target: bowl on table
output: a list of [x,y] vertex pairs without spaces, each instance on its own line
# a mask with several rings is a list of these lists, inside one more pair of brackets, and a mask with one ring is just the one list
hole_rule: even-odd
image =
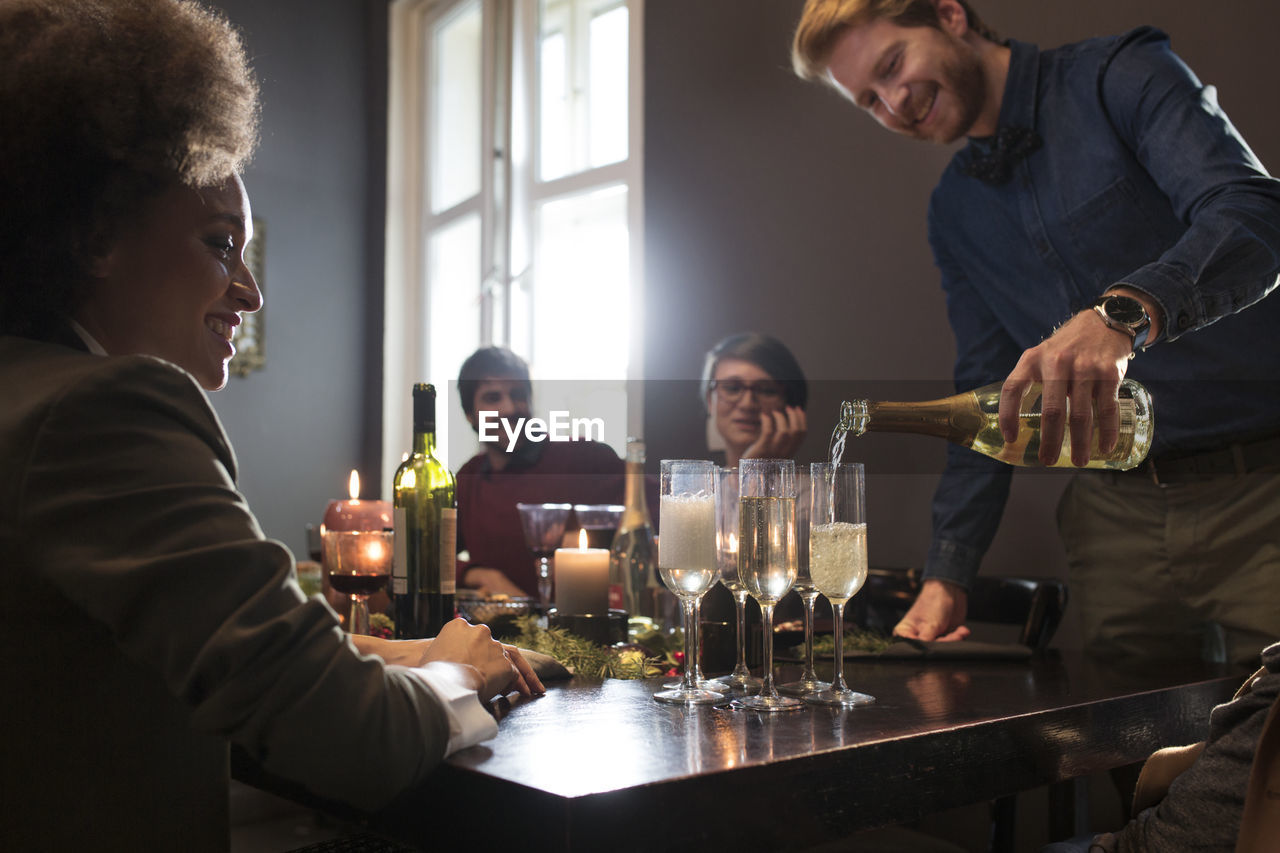
[[527,597],[508,597],[504,596],[488,597],[466,594],[459,590],[455,600],[459,615],[472,624],[487,624],[495,637],[510,636],[519,633],[515,623],[517,618],[533,613],[534,599]]

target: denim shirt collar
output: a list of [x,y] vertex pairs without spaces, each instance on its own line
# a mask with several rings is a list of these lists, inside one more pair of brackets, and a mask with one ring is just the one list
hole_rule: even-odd
[[[1015,127],[1035,129],[1037,116],[1037,99],[1039,68],[1039,50],[1035,45],[1010,39],[1011,56],[998,119],[998,128]],[[960,152],[958,160],[962,163],[975,157],[989,155],[994,143],[995,136],[969,137],[967,146]]]

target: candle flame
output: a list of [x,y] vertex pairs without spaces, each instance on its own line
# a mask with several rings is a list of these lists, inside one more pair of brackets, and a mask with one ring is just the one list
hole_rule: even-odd
[[579,549],[585,549],[588,547],[588,541],[586,529],[582,527],[579,534]]
[[736,554],[738,550],[738,541],[736,535],[732,533],[729,533],[728,538],[728,551]]
[[349,479],[349,495],[351,500],[358,500],[360,491],[360,481],[357,469],[352,469]]
[[371,562],[377,564],[381,564],[388,553],[386,547],[381,539],[373,539],[366,544],[365,551],[366,558]]

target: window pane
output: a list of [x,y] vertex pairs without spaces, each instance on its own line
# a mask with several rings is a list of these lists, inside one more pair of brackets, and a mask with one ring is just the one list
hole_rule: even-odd
[[569,379],[601,379],[625,377],[629,350],[629,255],[626,186],[615,186],[545,203],[537,211],[536,279],[534,283],[534,359],[541,377]]
[[430,166],[431,210],[437,213],[479,193],[481,180],[480,154],[482,94],[481,63],[481,3],[474,0],[440,22],[434,29],[430,101],[431,105]]
[[510,320],[508,347],[518,353],[528,353],[532,352],[533,334],[533,300],[530,290],[532,277],[526,274],[516,279],[508,290],[508,308]]
[[540,17],[538,116],[540,148],[539,177],[544,181],[627,159],[628,153],[628,124],[629,12],[626,4],[601,0],[541,0]]
[[589,166],[596,167],[624,160],[628,154],[628,9],[624,5],[594,17],[590,23],[589,68],[589,119],[590,125]]
[[561,31],[543,35],[540,53],[540,103],[541,107],[540,138],[540,173],[544,181],[570,173],[572,147],[567,50],[567,40]]
[[[479,346],[481,297],[480,264],[480,216],[472,213],[431,234],[428,243],[428,321],[424,327],[431,330],[427,347],[430,376],[417,381],[429,381],[437,386],[437,428],[441,459],[453,459],[456,453],[450,456],[448,407],[457,406],[455,383],[461,363]],[[454,437],[456,442],[467,444],[468,434]]]

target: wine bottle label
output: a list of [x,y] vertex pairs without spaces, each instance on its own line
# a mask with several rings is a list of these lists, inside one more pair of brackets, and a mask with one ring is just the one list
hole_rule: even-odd
[[394,509],[394,547],[392,573],[392,593],[396,595],[404,595],[408,593],[407,558],[407,541],[408,537],[406,513],[405,508],[398,507]]
[[456,526],[457,510],[453,508],[442,508],[439,527],[440,561],[440,593],[452,596],[456,591]]

